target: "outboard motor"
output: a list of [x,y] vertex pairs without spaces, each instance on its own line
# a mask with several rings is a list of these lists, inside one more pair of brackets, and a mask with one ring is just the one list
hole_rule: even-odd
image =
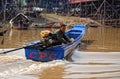
[[42,37],[40,41],[41,41],[41,43],[47,47],[48,47],[52,46],[54,39],[53,41],[53,36],[51,32],[47,30],[42,31],[40,33],[41,38]]

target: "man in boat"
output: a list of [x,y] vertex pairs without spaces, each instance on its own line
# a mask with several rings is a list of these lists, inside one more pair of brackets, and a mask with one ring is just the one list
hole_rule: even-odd
[[45,31],[41,31],[40,36],[41,34],[42,40],[41,38],[41,43],[47,47],[58,45],[65,44],[69,45],[72,44],[71,40],[70,39],[65,33],[66,29],[66,25],[65,24],[61,24],[60,29],[55,33],[49,33],[51,32],[47,30]]
[[71,40],[70,39],[65,33],[66,29],[66,25],[65,24],[61,24],[60,28],[56,33],[57,40],[57,44],[63,44],[61,43],[65,44],[69,44],[68,45],[72,44]]

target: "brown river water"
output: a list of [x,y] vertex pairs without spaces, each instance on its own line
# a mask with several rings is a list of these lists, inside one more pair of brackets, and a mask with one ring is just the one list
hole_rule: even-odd
[[[95,27],[97,28],[92,27],[88,27],[86,30],[86,32],[84,37],[80,46],[76,48],[73,52],[73,55],[68,59],[70,60],[57,60],[49,62],[35,62],[30,60],[26,60],[23,55],[20,54],[25,52],[23,49],[6,54],[2,55],[0,55],[0,79],[120,79],[120,41],[120,28],[104,27]],[[1,47],[0,51],[4,51],[12,48],[16,48],[20,47],[25,44],[32,41],[38,40],[40,39],[40,35],[39,34],[41,30],[45,30],[47,28],[30,28],[32,29],[24,30],[18,30],[12,29],[7,31],[7,32],[4,36],[0,36],[0,49]],[[48,30],[54,31],[57,29],[49,29]],[[19,53],[17,56],[16,53]],[[3,43],[2,45],[1,43],[2,41]]]

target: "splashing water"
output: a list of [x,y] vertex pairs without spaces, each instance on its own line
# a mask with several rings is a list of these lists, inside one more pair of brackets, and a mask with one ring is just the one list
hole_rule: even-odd
[[119,73],[120,75],[120,53],[118,52],[87,52],[79,51],[76,49],[71,57],[72,61],[57,60],[49,62],[36,62],[29,60],[27,60],[19,56],[11,55],[4,55],[0,56],[1,60],[0,58],[0,79],[27,79],[25,78],[32,79],[97,79],[118,79],[120,78]]

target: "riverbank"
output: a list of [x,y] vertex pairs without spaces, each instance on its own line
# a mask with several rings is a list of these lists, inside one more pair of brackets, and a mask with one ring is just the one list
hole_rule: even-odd
[[69,25],[78,24],[88,25],[92,25],[93,22],[95,26],[103,26],[101,24],[89,18],[83,18],[71,16],[61,16],[54,14],[42,14],[40,15],[48,20],[54,22],[52,21],[57,22],[61,22]]

